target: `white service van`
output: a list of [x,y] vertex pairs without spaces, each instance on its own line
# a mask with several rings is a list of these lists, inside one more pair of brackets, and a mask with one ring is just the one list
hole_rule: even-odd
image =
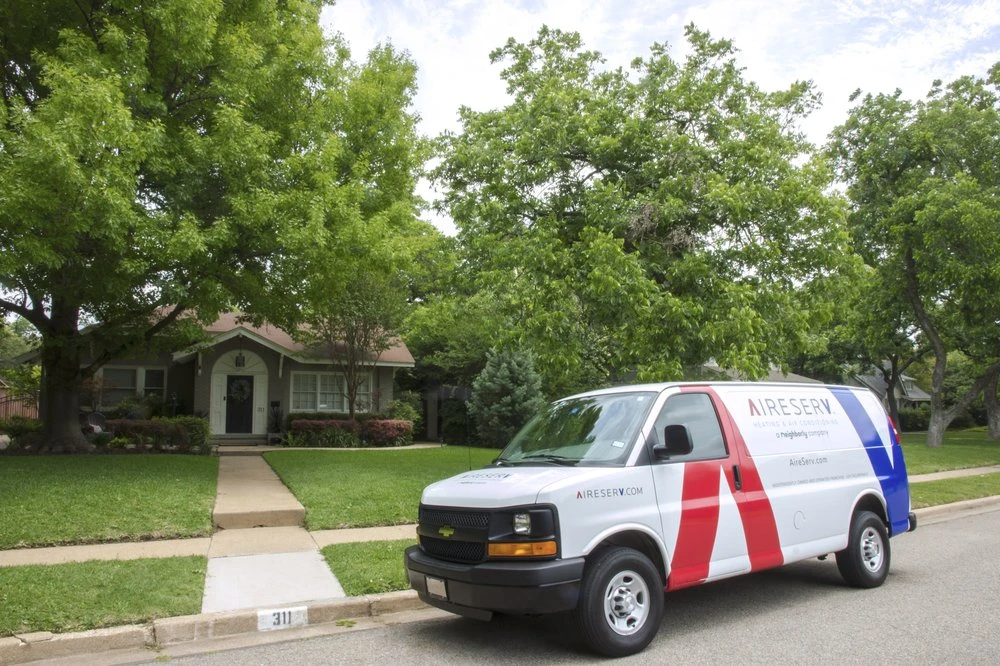
[[840,386],[719,382],[640,385],[589,392],[556,401],[524,427],[489,468],[466,472],[426,487],[419,510],[419,545],[407,549],[404,557],[410,584],[425,602],[458,614],[489,620],[494,612],[528,614],[575,611],[584,640],[594,651],[611,656],[629,655],[645,648],[660,628],[665,592],[833,553],[844,580],[857,587],[876,587],[886,579],[890,563],[890,537],[915,528],[904,461],[896,432],[875,394],[867,390]]

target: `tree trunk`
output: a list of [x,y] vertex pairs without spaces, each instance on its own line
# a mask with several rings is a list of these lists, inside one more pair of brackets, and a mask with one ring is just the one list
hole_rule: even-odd
[[92,447],[83,434],[79,421],[79,410],[82,378],[80,343],[80,336],[77,327],[79,309],[63,307],[54,302],[52,312],[52,328],[43,336],[41,357],[43,369],[43,377],[41,402],[44,407],[43,420],[43,434],[45,441],[41,450],[56,453],[72,453],[90,451]]
[[943,436],[951,419],[946,419],[946,413],[938,409],[932,409],[928,427],[926,445],[931,448],[938,448],[942,446],[943,440]]
[[996,440],[1000,440],[1000,398],[998,398],[998,389],[1000,389],[1000,371],[994,373],[993,377],[984,390],[984,397],[987,415],[989,434],[990,439]]
[[944,433],[953,417],[949,417],[950,410],[945,409],[943,397],[944,383],[947,362],[946,353],[937,353],[932,377],[931,398],[931,412],[926,443],[928,447],[937,448],[942,445]]
[[[945,410],[938,385],[938,369],[936,364],[934,376],[935,376],[932,397],[932,412],[928,432],[927,443],[928,447],[940,447],[943,442],[943,435],[948,425],[965,410],[979,394],[985,390],[989,393],[989,386],[996,386],[997,376],[1000,371],[1000,364],[993,365],[980,375],[969,390],[952,406]],[[943,384],[944,373],[942,369],[941,375]]]
[[893,354],[890,358],[890,367],[888,371],[883,367],[880,368],[883,378],[887,385],[886,400],[889,415],[893,423],[898,426],[900,422],[898,407],[898,403],[895,391],[896,386],[900,384],[900,372],[898,368],[898,357]]

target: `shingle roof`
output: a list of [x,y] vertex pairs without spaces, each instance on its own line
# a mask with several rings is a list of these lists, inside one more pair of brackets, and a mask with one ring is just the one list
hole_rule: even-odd
[[[214,336],[223,335],[241,328],[282,349],[294,356],[316,356],[315,351],[298,342],[285,330],[277,326],[265,322],[259,327],[247,321],[241,322],[242,313],[236,312],[223,313],[214,323],[205,327],[206,332]],[[397,339],[391,347],[383,352],[379,358],[379,363],[410,366],[414,366],[414,360],[405,343]]]

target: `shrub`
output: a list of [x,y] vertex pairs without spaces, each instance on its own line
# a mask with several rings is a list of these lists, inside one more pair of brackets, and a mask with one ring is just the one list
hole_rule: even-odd
[[474,417],[479,440],[486,446],[499,448],[505,446],[528,420],[544,407],[545,402],[541,389],[541,379],[534,367],[533,359],[529,354],[514,350],[503,350],[490,354],[484,368],[474,381],[472,393],[468,405],[469,414]]
[[124,438],[135,452],[144,452],[148,451],[163,452],[174,450],[185,452],[190,448],[190,440],[186,431],[180,425],[164,420],[143,420],[115,419],[107,421],[107,426],[114,434],[114,440]]
[[208,421],[204,418],[183,416],[171,418],[158,418],[150,420],[115,419],[106,421],[107,428],[113,433],[114,438],[107,442],[106,449],[125,448],[120,440],[127,442],[127,447],[136,452],[167,452],[209,454],[211,450]]
[[919,407],[915,408],[905,408],[898,411],[900,424],[898,424],[900,431],[905,432],[922,432],[928,429],[930,417],[930,409],[925,407]]
[[189,451],[196,454],[207,455],[211,453],[212,449],[210,438],[210,427],[208,419],[194,416],[178,416],[178,417],[159,419],[158,420],[166,421],[175,423],[185,430],[187,433],[189,444]]
[[412,421],[414,433],[419,432],[423,424],[423,401],[421,395],[415,391],[400,391],[394,395],[394,400],[389,403],[384,411],[385,416],[391,419]]
[[[285,430],[291,432],[293,422],[298,421],[349,421],[351,416],[347,413],[335,412],[291,412],[284,418]],[[378,414],[372,413],[364,413],[360,412],[355,414],[355,421],[360,422],[373,419],[381,418]]]
[[164,409],[163,399],[157,396],[151,395],[146,396],[138,395],[123,398],[119,403],[105,411],[105,415],[112,420],[146,420],[163,415]]
[[370,420],[361,424],[361,438],[366,444],[377,447],[385,447],[404,446],[412,443],[413,435],[413,422],[408,420],[400,420]]
[[472,432],[467,404],[464,400],[454,399],[448,399],[441,402],[439,408],[441,423],[440,437],[445,443],[459,444],[472,444]]
[[291,422],[287,445],[293,447],[312,447],[355,448],[367,445],[379,447],[401,446],[412,443],[413,422],[403,420],[371,419],[359,422],[346,419],[332,419],[322,420],[300,419]]
[[0,420],[0,432],[9,435],[13,441],[17,438],[30,433],[36,433],[41,432],[43,425],[39,420],[16,415],[4,420]]
[[288,446],[304,447],[358,448],[362,443],[359,435],[359,422],[346,419],[327,419],[323,420],[305,419],[297,419],[290,422],[288,441]]

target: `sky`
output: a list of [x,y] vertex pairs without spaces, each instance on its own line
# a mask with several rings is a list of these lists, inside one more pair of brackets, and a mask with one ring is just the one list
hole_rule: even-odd
[[[541,26],[579,32],[587,49],[601,52],[610,67],[626,67],[634,57],[647,56],[652,43],[668,43],[672,58],[682,60],[688,51],[682,32],[689,22],[713,36],[732,40],[746,77],[766,90],[782,90],[796,80],[812,80],[823,98],[823,104],[801,126],[813,143],[823,143],[831,130],[846,119],[853,90],[876,93],[901,89],[907,99],[923,98],[936,78],[946,82],[966,74],[984,76],[991,65],[1000,60],[1000,0],[566,0],[339,0],[322,12],[324,30],[343,34],[356,61],[363,61],[371,47],[388,42],[409,54],[419,68],[415,110],[421,118],[420,130],[427,136],[460,129],[457,110],[463,105],[479,111],[501,107],[508,101],[498,65],[489,64],[489,53],[512,37],[523,43],[533,38]],[[452,222],[427,215],[443,232],[454,233]],[[425,183],[420,194],[426,198],[435,196]]]

